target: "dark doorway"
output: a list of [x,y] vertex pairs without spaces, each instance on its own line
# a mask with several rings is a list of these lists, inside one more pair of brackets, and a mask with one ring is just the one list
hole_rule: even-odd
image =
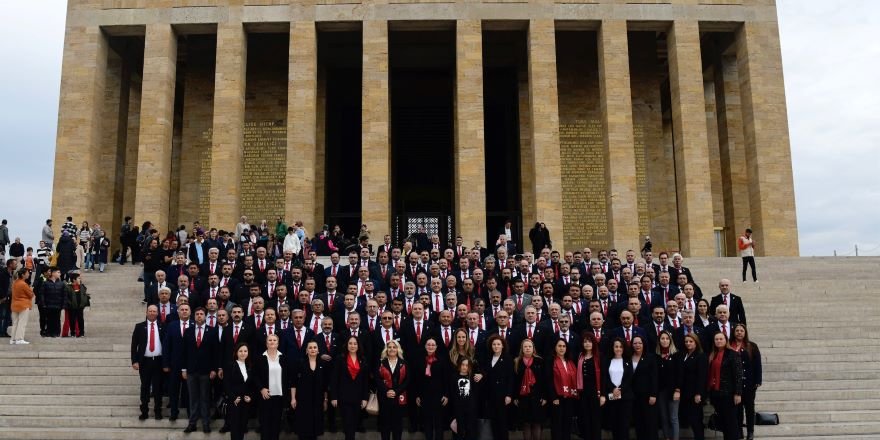
[[319,89],[319,101],[323,90],[325,155],[324,164],[324,220],[331,228],[338,223],[347,234],[355,233],[360,229],[362,176],[361,121],[362,84],[361,31],[322,31],[318,35]]
[[486,205],[487,247],[492,247],[508,219],[512,224],[511,230],[514,242],[521,243],[522,219],[522,209],[520,152],[519,95],[521,87],[528,86],[519,79],[524,77],[526,54],[526,36],[524,31],[484,31],[483,36],[485,156]]
[[[421,224],[426,225],[429,234],[437,232],[443,244],[449,242],[453,236],[454,194],[453,177],[454,111],[454,63],[455,33],[451,31],[392,31],[390,37],[390,84],[391,116],[393,237],[400,243]],[[386,170],[372,170],[369,172],[383,172]]]

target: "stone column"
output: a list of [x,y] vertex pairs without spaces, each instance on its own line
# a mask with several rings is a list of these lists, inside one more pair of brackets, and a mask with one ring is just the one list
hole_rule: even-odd
[[675,21],[670,30],[667,41],[669,56],[671,103],[674,137],[674,149],[676,184],[681,251],[687,256],[715,256],[711,186],[709,178],[709,156],[699,32],[698,23],[694,21]]
[[[52,208],[53,230],[59,231],[67,216],[72,216],[77,224],[84,220],[94,221],[95,190],[98,162],[98,147],[101,143],[103,116],[102,111],[107,73],[108,44],[106,38],[99,27],[71,27],[66,29],[64,46],[56,144]],[[61,234],[56,232],[56,244]],[[112,126],[116,121],[108,121]]]
[[456,232],[463,237],[466,244],[478,239],[486,244],[486,201],[483,93],[482,40],[481,20],[460,20],[456,26],[456,76],[455,137],[455,204]]
[[288,79],[288,151],[287,158],[285,219],[290,226],[298,219],[303,221],[307,231],[317,230],[320,226],[318,218],[323,215],[315,211],[316,156],[317,62],[317,39],[314,21],[298,21],[291,23],[290,31]]
[[362,114],[362,222],[367,224],[373,238],[379,238],[391,233],[391,218],[392,212],[391,195],[391,174],[389,81],[388,25],[385,20],[363,21],[363,37]]
[[628,48],[627,22],[619,20],[604,20],[598,32],[598,57],[601,109],[605,132],[605,165],[608,188],[606,199],[608,210],[608,226],[611,243],[618,249],[639,249],[639,222],[633,126],[633,120]]
[[715,63],[715,97],[717,104],[717,121],[721,162],[721,175],[724,198],[725,225],[731,229],[725,233],[728,255],[733,256],[737,255],[736,240],[739,234],[751,225],[749,202],[749,180],[746,168],[741,104],[738,71],[735,57],[727,56],[719,56]]
[[[563,228],[560,149],[559,142],[559,119],[554,21],[549,19],[532,19],[529,24],[528,41],[529,105],[531,112],[531,121],[532,161],[534,168],[535,218],[523,218],[524,230],[537,221],[544,222],[549,230],[556,249],[565,249],[565,232]],[[527,250],[532,248],[525,234],[523,238],[522,249]]]
[[171,163],[177,52],[177,37],[169,23],[147,24],[145,41],[138,153],[138,177],[135,198],[135,208],[134,223],[138,224],[149,219],[160,232],[169,228],[169,207],[171,183]]
[[216,57],[211,161],[210,166],[209,208],[208,225],[220,229],[231,230],[238,221],[241,214],[241,176],[245,107],[247,44],[247,37],[241,22],[218,23]]
[[749,178],[749,193],[751,220],[758,254],[772,256],[797,256],[799,252],[789,135],[778,26],[776,22],[746,22],[736,33],[736,46],[745,140],[745,157]]

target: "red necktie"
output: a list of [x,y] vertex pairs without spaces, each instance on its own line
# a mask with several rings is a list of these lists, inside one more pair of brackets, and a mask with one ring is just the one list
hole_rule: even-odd
[[529,325],[528,327],[528,331],[527,338],[531,340],[533,338],[533,334],[532,325]]
[[506,339],[506,332],[505,334],[506,330],[505,329],[501,329],[500,332],[501,337],[504,339]]
[[441,298],[439,294],[435,294],[434,296],[435,298],[435,311],[439,311],[438,312],[442,310],[442,303]]
[[268,296],[270,299],[273,298],[274,287],[274,283],[269,283],[268,287],[267,285]]
[[518,310],[522,308],[522,295],[517,295],[517,308]]
[[606,315],[607,315],[608,311],[608,303],[606,299],[602,304],[603,304],[603,314]]
[[445,345],[448,346],[449,346],[450,342],[450,338],[449,329],[448,327],[444,329],[444,333]]
[[164,323],[165,323],[166,319],[166,308],[167,306],[163,304],[161,310],[161,322]]
[[657,331],[658,337],[662,331],[662,328],[660,324],[657,324]]
[[651,304],[651,294],[647,292],[646,293],[645,295],[646,299],[646,303],[649,307]]
[[331,339],[330,335],[326,335],[325,338],[325,344],[328,352],[332,351],[331,350]]
[[210,298],[215,298],[216,296],[216,287],[212,287],[211,289]]
[[727,326],[728,325],[724,324],[722,326],[722,330],[726,338],[727,336],[728,338]]
[[199,348],[202,340],[202,329],[200,325],[197,330],[198,330],[196,340],[196,344]]
[[151,321],[150,325],[149,344],[149,351],[152,352],[155,350],[155,323]]
[[260,327],[262,323],[261,315],[256,315],[256,327]]
[[238,343],[237,342],[239,335],[239,326],[237,325],[235,326],[234,327],[234,332],[233,337],[234,343]]
[[687,306],[687,310],[691,310],[692,308],[692,300],[690,299],[688,299]]
[[302,340],[301,333],[301,329],[297,329],[296,332],[296,336],[298,348],[301,348],[302,346]]
[[389,329],[385,329],[385,339],[386,345],[390,340],[390,331]]
[[601,334],[600,330],[596,329],[594,329],[594,334],[596,338],[596,341],[599,342],[601,338]]
[[395,315],[394,320],[394,327],[395,329],[399,329],[399,315]]
[[274,334],[273,333],[274,326],[268,326],[267,324],[268,334],[270,335]]
[[408,299],[407,302],[407,313],[410,314],[412,313],[412,301]]
[[416,322],[416,335],[417,343],[420,343],[421,333],[421,326],[420,322]]
[[215,263],[211,263],[210,268],[210,273],[214,273],[215,271]]
[[626,339],[628,343],[629,341],[630,343],[631,339],[630,329],[625,329],[626,331]]
[[728,302],[727,297],[725,294],[723,297],[722,295],[724,305],[728,305]]
[[334,266],[332,266],[331,275],[332,276],[335,278],[336,276],[337,268],[334,264]]
[[209,316],[209,325],[210,327],[214,327],[214,316]]
[[673,326],[676,330],[678,327],[678,321],[677,319],[673,319]]
[[262,273],[265,269],[265,264],[264,260],[260,260],[260,270]]
[[471,330],[471,344],[474,346],[476,346],[476,332],[475,330]]
[[558,321],[554,321],[554,330],[557,334],[560,330],[560,328],[558,324]]
[[318,333],[318,325],[320,320],[321,320],[320,316],[315,316],[317,317],[313,318],[313,331],[316,333]]

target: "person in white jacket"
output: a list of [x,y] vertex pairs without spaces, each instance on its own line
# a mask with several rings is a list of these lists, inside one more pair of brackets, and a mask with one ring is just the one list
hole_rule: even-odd
[[301,247],[301,242],[299,238],[295,232],[295,228],[289,226],[287,234],[284,239],[283,246],[283,252],[292,252],[294,256],[300,255]]

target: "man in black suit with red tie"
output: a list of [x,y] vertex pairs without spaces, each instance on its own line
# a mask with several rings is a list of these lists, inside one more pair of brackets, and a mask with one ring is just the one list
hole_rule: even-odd
[[315,336],[313,331],[305,325],[305,311],[298,309],[291,311],[291,318],[294,324],[285,331],[281,332],[281,339],[282,353],[291,357],[287,358],[292,362],[298,363],[305,355],[305,350],[306,346]]
[[711,299],[709,310],[710,315],[716,315],[716,308],[720,305],[726,305],[728,308],[729,320],[735,323],[739,323],[746,324],[746,316],[742,300],[740,297],[732,293],[730,287],[730,280],[726,279],[720,279],[719,286],[720,293]]
[[208,250],[207,256],[207,260],[200,265],[200,272],[201,276],[206,278],[212,274],[220,275],[222,267],[219,258],[219,249],[214,247],[213,247]]
[[[255,329],[245,324],[244,319],[244,308],[240,305],[234,305],[230,313],[230,323],[222,335],[221,342],[221,360],[225,361],[233,359],[233,353],[235,345],[239,342],[243,342],[248,343],[249,349],[251,348],[250,343]],[[220,366],[221,370],[225,362],[221,362]],[[253,349],[249,351],[256,353]]]
[[632,337],[636,336],[640,336],[644,339],[646,336],[645,331],[640,327],[633,325],[633,314],[628,310],[624,310],[620,315],[619,320],[621,325],[612,331],[611,336],[621,338],[627,341],[627,343],[631,343]]
[[383,244],[378,246],[377,253],[377,257],[380,253],[384,252],[389,255],[390,255],[393,247],[391,243],[391,236],[387,234],[383,236]]
[[161,404],[162,400],[162,343],[165,333],[165,327],[158,319],[158,308],[154,305],[149,305],[146,311],[146,320],[135,325],[131,341],[131,358],[132,368],[139,373],[140,383],[140,420],[145,420],[148,416],[148,408],[151,392],[153,396],[155,420],[162,420]]
[[660,331],[671,331],[672,329],[666,319],[665,307],[660,304],[653,304],[651,311],[651,320],[643,323],[642,327],[645,331],[646,335],[645,345],[645,350],[654,354],[659,338]]
[[215,378],[218,367],[218,340],[215,329],[207,325],[205,321],[206,311],[202,308],[197,308],[195,312],[195,323],[186,330],[183,338],[184,346],[181,376],[186,380],[190,399],[189,414],[189,424],[183,432],[187,433],[195,431],[199,418],[203,423],[203,429],[205,433],[211,433],[209,413],[211,387],[209,382]]

